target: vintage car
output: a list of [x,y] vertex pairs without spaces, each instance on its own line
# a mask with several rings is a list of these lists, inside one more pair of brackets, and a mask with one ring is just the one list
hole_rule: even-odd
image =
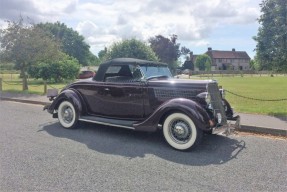
[[173,78],[167,64],[150,61],[128,58],[118,58],[106,62],[100,65],[99,69],[93,79],[78,81],[66,86],[59,94],[54,90],[48,91],[48,96],[53,102],[45,107],[53,116],[53,118],[57,118],[62,126],[68,129],[76,127],[78,122],[82,121],[130,129],[137,131],[145,131],[150,132],[162,130],[164,138],[170,146],[178,150],[187,150],[198,144],[201,139],[203,132],[210,133],[216,133],[233,128],[227,120],[231,120],[236,121],[235,125],[239,127],[239,117],[233,117],[233,112],[229,104],[224,98],[224,91],[219,89],[216,81],[210,80],[186,80]]

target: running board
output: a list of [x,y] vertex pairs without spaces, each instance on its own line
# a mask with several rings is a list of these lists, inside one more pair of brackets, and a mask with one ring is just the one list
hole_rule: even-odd
[[137,121],[119,120],[104,118],[100,117],[88,116],[81,116],[79,119],[79,121],[81,121],[93,123],[105,125],[111,126],[124,128],[129,129],[135,130],[135,127],[134,129],[133,124],[137,122]]

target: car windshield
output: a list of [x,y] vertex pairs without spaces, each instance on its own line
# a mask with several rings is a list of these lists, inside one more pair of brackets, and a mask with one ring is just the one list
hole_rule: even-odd
[[140,67],[142,72],[144,73],[145,78],[147,78],[157,76],[163,76],[172,77],[171,73],[168,67],[167,66],[157,65],[141,65]]

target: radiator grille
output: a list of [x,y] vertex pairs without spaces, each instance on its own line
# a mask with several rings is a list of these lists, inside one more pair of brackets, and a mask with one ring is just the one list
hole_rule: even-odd
[[214,111],[214,115],[215,117],[217,113],[220,113],[222,117],[222,121],[221,124],[227,124],[227,118],[225,113],[224,106],[223,107],[221,96],[217,83],[209,83],[207,87],[208,93],[210,94],[211,100],[211,104]]
[[196,95],[196,92],[189,90],[172,89],[154,89],[154,93],[156,98],[163,99],[181,98],[193,99]]

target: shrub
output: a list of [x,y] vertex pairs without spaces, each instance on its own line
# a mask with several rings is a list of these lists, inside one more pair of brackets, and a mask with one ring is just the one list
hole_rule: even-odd
[[78,74],[80,69],[80,65],[78,61],[74,58],[63,53],[62,52],[62,57],[56,61],[44,62],[39,63],[36,65],[31,66],[28,71],[29,75],[34,78],[38,79],[41,78],[44,80],[51,80],[56,82],[60,82],[63,80],[71,80],[76,78]]

